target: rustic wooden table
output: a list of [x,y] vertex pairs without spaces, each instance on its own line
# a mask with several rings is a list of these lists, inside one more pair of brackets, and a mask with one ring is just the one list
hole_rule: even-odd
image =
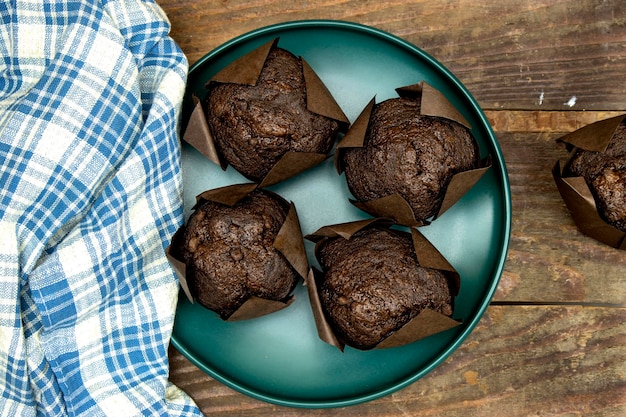
[[450,69],[472,93],[488,116],[501,146],[509,172],[512,194],[513,216],[510,249],[501,281],[493,300],[476,329],[445,362],[424,378],[389,396],[366,403],[339,409],[301,410],[267,404],[234,391],[207,376],[171,347],[171,380],[193,397],[207,416],[574,416],[626,416],[626,252],[607,247],[578,232],[552,180],[551,167],[564,151],[554,139],[593,121],[626,113],[626,2],[619,0],[442,0],[392,0],[383,2],[350,0],[285,1],[281,0],[157,0],[172,22],[172,36],[186,53],[191,64],[223,42],[251,30],[279,22],[310,19],[330,19],[357,22],[390,32],[420,47]]

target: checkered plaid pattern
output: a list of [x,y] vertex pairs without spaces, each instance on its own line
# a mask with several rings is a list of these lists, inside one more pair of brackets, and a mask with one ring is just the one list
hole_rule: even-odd
[[0,2],[0,415],[5,416],[179,416],[202,415],[189,397],[168,382],[167,355],[179,285],[164,255],[164,247],[182,221],[180,163],[178,121],[187,73],[187,59],[168,35],[169,23],[161,9],[150,0],[6,0]]

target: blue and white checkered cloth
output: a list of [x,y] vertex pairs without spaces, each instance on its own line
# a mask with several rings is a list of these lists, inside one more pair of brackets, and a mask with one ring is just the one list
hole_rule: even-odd
[[5,416],[131,416],[202,415],[191,399],[168,381],[169,365],[167,355],[179,285],[165,257],[164,248],[182,220],[178,118],[187,75],[187,60],[168,34],[169,22],[161,9],[150,0],[0,0],[0,415]]

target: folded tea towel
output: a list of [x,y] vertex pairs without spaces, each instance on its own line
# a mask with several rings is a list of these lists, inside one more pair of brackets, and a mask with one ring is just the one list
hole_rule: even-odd
[[168,34],[169,22],[161,9],[151,0],[6,0],[0,2],[0,415],[5,416],[177,416],[202,415],[191,399],[168,381],[168,349],[179,285],[164,255],[164,247],[182,221],[178,121],[187,72],[187,60]]

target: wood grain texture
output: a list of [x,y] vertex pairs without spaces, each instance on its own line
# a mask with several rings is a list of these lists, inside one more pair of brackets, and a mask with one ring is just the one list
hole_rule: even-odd
[[551,0],[507,1],[469,0],[359,1],[320,0],[312,1],[253,0],[158,0],[172,23],[171,36],[178,42],[192,63],[219,45],[246,32],[268,25],[289,21],[316,19],[343,20],[367,25],[389,32],[418,46],[448,67],[466,86],[484,109],[569,110],[626,110],[626,83],[622,82],[626,69],[626,3],[620,0]]
[[624,111],[550,111],[528,110],[483,110],[490,124],[495,132],[520,133],[547,133],[564,134],[578,129],[586,125],[602,120],[626,114]]
[[194,398],[207,417],[227,416],[284,417],[333,416],[373,416],[380,417],[403,416],[474,417],[561,416],[616,417],[626,415],[626,366],[623,360],[626,355],[626,309],[611,309],[574,306],[491,306],[475,330],[454,354],[428,375],[394,394],[363,404],[338,409],[293,409],[265,403],[245,396],[213,380],[192,365],[174,349],[169,349],[172,368],[170,379]]
[[510,245],[504,272],[495,297],[497,301],[606,303],[626,305],[626,287],[624,283],[626,252],[609,247],[581,234],[577,229],[555,185],[551,172],[556,161],[565,157],[568,153],[555,140],[563,134],[538,132],[522,133],[496,132],[508,170],[512,200],[512,228]]

